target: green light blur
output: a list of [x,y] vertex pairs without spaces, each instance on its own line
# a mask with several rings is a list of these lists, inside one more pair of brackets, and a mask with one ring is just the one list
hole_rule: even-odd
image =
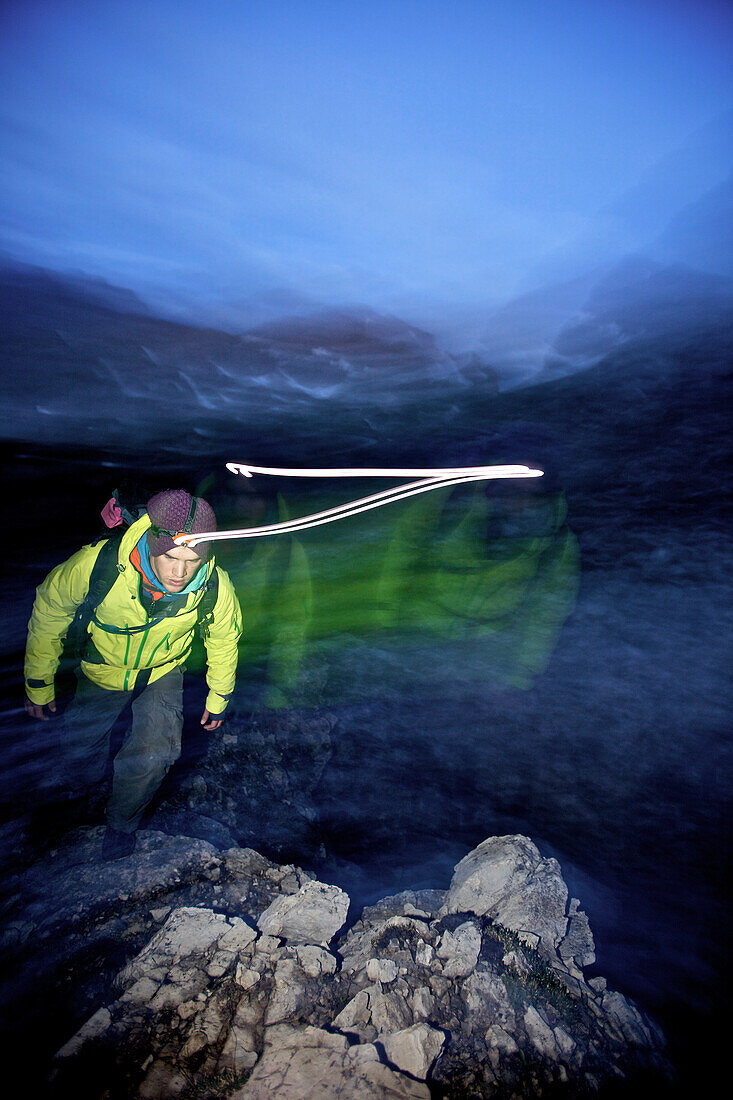
[[[439,685],[526,689],[546,667],[560,631],[576,600],[579,569],[578,543],[566,522],[567,510],[563,495],[514,484],[497,491],[474,485],[442,490],[300,534],[256,540],[231,574],[241,600],[245,626],[243,660],[266,670],[262,703],[267,707],[308,706],[407,688],[439,690]],[[278,497],[278,519],[286,520],[313,508],[313,501]],[[340,503],[335,497],[318,497],[317,508]]]

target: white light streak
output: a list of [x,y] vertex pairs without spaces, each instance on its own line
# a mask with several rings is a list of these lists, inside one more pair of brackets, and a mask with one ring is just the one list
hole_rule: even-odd
[[294,532],[340,520],[439,488],[466,483],[498,479],[520,479],[542,477],[544,471],[523,465],[505,465],[437,468],[282,468],[260,467],[247,463],[227,462],[226,467],[230,472],[251,478],[254,474],[270,476],[314,478],[376,478],[380,477],[395,478],[407,477],[419,479],[310,515],[278,523],[235,530],[204,532],[176,535],[174,542],[193,548],[201,542],[261,537]]

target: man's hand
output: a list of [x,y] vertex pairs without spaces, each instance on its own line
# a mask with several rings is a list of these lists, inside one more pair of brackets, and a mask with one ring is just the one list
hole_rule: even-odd
[[223,722],[223,718],[221,717],[212,716],[206,708],[199,723],[208,731],[212,731],[220,727]]
[[57,708],[54,699],[44,705],[32,703],[26,696],[24,701],[25,711],[33,719],[44,721],[48,721],[49,718],[45,711],[46,706],[50,712],[55,713]]

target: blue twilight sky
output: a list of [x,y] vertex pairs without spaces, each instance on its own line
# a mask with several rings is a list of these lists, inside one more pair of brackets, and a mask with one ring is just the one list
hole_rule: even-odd
[[[32,263],[99,276],[126,287],[173,315],[246,321],[255,300],[287,310],[303,303],[362,303],[421,319],[499,301],[531,284],[557,257],[637,246],[730,173],[730,149],[698,138],[733,106],[731,58],[733,7],[721,0],[172,0],[0,0],[0,107],[4,164],[0,186],[0,250]],[[640,196],[639,216],[630,216],[628,196]]]

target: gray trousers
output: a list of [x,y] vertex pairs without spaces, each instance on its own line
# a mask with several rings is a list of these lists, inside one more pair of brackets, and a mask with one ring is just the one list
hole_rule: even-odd
[[174,669],[142,690],[140,694],[102,689],[79,673],[76,694],[64,717],[66,767],[69,787],[80,792],[98,784],[104,779],[110,748],[111,731],[117,719],[131,700],[132,721],[114,760],[112,791],[106,812],[107,825],[122,832],[133,832],[169,769],[180,755],[183,718],[183,669]]

